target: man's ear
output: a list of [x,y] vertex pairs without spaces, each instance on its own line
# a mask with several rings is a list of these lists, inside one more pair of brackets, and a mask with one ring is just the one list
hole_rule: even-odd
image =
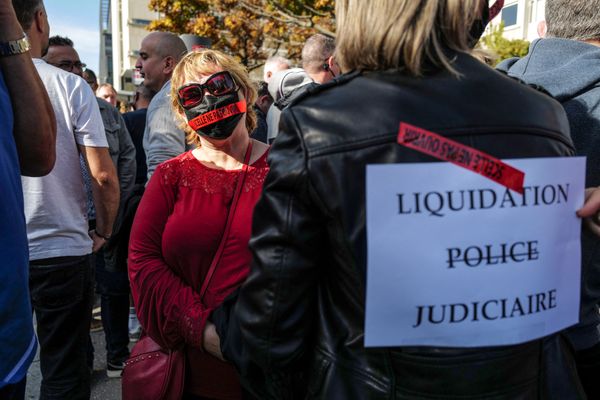
[[267,104],[271,102],[270,96],[266,95],[261,95],[263,96],[258,97],[257,102],[259,104],[262,106],[262,105]]
[[537,31],[538,35],[540,38],[544,38],[546,36],[547,28],[546,21],[539,21],[537,27]]
[[47,24],[47,20],[46,16],[45,11],[42,7],[41,9],[36,10],[34,16],[34,20],[31,28],[36,30],[38,33],[43,34],[45,31],[45,29],[48,29]]
[[327,63],[329,68],[330,71],[331,69],[331,68],[335,66],[335,60],[333,55],[327,59]]
[[166,75],[170,75],[173,71],[176,65],[177,65],[177,61],[171,56],[166,56],[163,60],[164,64],[164,68],[163,71]]

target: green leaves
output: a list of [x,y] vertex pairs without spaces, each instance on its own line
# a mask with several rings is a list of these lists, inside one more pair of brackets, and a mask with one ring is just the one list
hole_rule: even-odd
[[506,59],[514,57],[523,57],[528,53],[529,47],[529,42],[521,39],[508,39],[503,36],[504,28],[504,23],[502,22],[498,25],[494,26],[490,26],[490,33],[482,37],[479,44],[486,49],[493,52],[497,57],[494,64],[496,64]]

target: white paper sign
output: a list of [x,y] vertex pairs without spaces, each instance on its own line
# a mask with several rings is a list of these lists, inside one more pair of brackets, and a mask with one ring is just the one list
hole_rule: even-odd
[[472,347],[517,344],[551,334],[578,322],[580,291],[580,242],[581,220],[574,214],[584,201],[585,157],[564,158],[513,159],[504,161],[525,173],[525,193],[521,195],[479,175],[449,163],[389,164],[367,166],[367,224],[368,256],[365,346],[407,346]]

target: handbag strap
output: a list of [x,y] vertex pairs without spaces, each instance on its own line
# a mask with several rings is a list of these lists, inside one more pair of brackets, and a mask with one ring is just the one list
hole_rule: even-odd
[[205,278],[200,291],[200,298],[203,298],[217,266],[220,260],[233,218],[235,211],[243,186],[249,165],[250,159],[252,152],[252,140],[251,138],[246,151],[244,162],[241,173],[237,181],[232,202],[228,210],[226,223],[219,245],[211,263],[210,267]]

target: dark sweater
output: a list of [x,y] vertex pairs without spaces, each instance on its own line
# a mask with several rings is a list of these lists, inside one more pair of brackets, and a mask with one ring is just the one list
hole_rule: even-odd
[[134,111],[123,114],[123,118],[125,121],[126,125],[136,149],[136,158],[137,170],[135,184],[145,184],[147,177],[147,168],[145,152],[143,146],[143,138],[146,122],[146,115],[147,109],[139,109]]
[[[600,185],[600,48],[583,42],[554,38],[532,41],[528,55],[521,59],[509,59],[499,64],[498,69],[529,84],[534,84],[543,87],[563,105],[568,117],[573,141],[578,155],[587,157],[586,183],[587,187]],[[588,348],[600,342],[600,317],[597,304],[600,300],[600,239],[585,229],[582,235],[582,297],[580,323],[568,330],[568,336],[576,350]]]

